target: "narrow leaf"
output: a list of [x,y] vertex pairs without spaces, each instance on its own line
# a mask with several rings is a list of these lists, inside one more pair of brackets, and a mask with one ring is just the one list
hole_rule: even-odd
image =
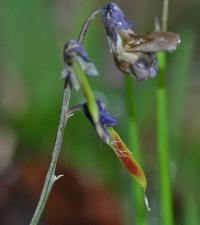
[[110,142],[108,143],[109,145],[114,151],[123,164],[134,178],[140,185],[144,190],[145,191],[146,191],[147,183],[146,177],[143,171],[131,153],[128,148],[117,133],[113,128],[107,128],[108,133],[110,137]]
[[98,132],[99,137],[103,137],[104,135],[103,129],[102,128],[99,122],[99,111],[94,94],[85,74],[82,70],[80,65],[78,62],[74,62],[73,65],[73,69],[79,81],[80,87],[87,102],[89,112],[91,116],[93,121],[96,128],[97,134]]

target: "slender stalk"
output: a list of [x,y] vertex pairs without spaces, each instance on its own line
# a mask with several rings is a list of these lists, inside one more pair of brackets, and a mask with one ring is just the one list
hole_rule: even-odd
[[[126,106],[128,114],[128,139],[130,147],[130,148],[134,150],[134,155],[137,161],[141,164],[140,148],[139,143],[139,136],[137,119],[135,109],[134,89],[132,77],[129,76],[125,74],[124,77],[124,84],[125,94]],[[135,212],[135,224],[138,225],[146,225],[147,223],[146,210],[144,203],[144,193],[137,183],[133,182],[132,183],[132,191],[133,201]]]
[[[31,220],[30,225],[36,225],[38,224],[40,220],[48,199],[50,193],[54,184],[62,175],[57,176],[55,175],[55,171],[60,151],[63,138],[64,131],[68,118],[71,116],[72,110],[68,108],[71,92],[71,84],[67,78],[65,82],[63,98],[59,123],[56,138],[52,156],[44,184],[40,197],[39,201],[33,216]],[[75,62],[74,67],[76,73],[77,70],[78,74],[79,80],[83,85],[86,89],[81,90],[83,91],[83,92],[90,104],[89,104],[93,113],[94,118],[97,120],[99,115],[98,114],[96,103],[94,99],[93,94],[86,77],[85,77],[80,69],[80,67]],[[81,45],[83,41],[86,33],[91,22],[99,12],[99,9],[96,9],[88,16],[83,25],[80,33],[78,39],[78,41]],[[98,133],[100,134],[103,132],[97,124]]]
[[[167,100],[165,82],[165,76],[167,64],[166,63],[166,53],[158,53],[159,70],[158,77],[156,94],[157,100],[157,146],[159,165],[160,189],[160,197],[161,219],[161,225],[173,225],[173,216],[172,197],[172,193],[170,179],[170,170],[169,166],[170,162],[169,160],[168,131],[168,125],[167,104]],[[164,0],[162,19],[162,30],[165,31],[167,30],[168,12],[168,0]]]
[[168,23],[168,10],[169,6],[168,8],[169,4],[169,0],[163,0],[163,4],[162,19],[162,31],[167,31]]
[[84,22],[83,26],[82,27],[81,31],[78,38],[78,41],[81,45],[83,41],[86,33],[90,24],[90,23],[96,16],[99,12],[99,9],[97,9],[92,12],[91,13]]
[[200,224],[199,215],[198,210],[199,212],[197,201],[198,201],[194,193],[194,192],[191,193],[186,195],[184,199],[183,212],[183,219],[182,221],[184,225],[195,225]]
[[47,174],[38,204],[35,211],[31,221],[29,225],[36,225],[38,224],[40,220],[45,207],[50,193],[54,184],[62,175],[56,176],[55,173],[56,166],[58,159],[60,151],[63,138],[64,130],[67,121],[70,116],[68,112],[68,108],[71,92],[71,84],[66,79],[65,82],[63,100],[61,110],[60,118],[57,132],[56,137],[54,148],[53,150],[51,159]]

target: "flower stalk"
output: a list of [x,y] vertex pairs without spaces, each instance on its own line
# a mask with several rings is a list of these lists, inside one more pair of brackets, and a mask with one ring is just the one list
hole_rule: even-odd
[[[165,83],[165,77],[167,66],[166,57],[166,53],[158,53],[159,72],[158,75],[156,95],[157,101],[157,146],[159,165],[160,189],[160,197],[161,219],[161,224],[166,225],[173,225],[173,219],[172,198],[172,193],[170,177],[170,171],[169,148],[168,122],[167,107],[167,97]],[[168,0],[164,0],[163,4],[162,23],[162,30],[165,31],[167,30],[168,16]]]
[[71,115],[68,112],[68,107],[70,99],[71,91],[71,85],[70,81],[66,78],[64,88],[62,105],[61,110],[59,123],[54,147],[52,154],[51,159],[48,170],[45,180],[43,188],[41,193],[40,198],[33,216],[31,220],[30,225],[38,225],[47,202],[50,193],[54,184],[59,178],[63,176],[64,175],[60,175],[56,176],[55,173],[57,163],[60,151],[64,133],[64,130],[68,119]]
[[84,23],[82,27],[81,31],[78,38],[78,41],[81,45],[83,41],[86,33],[87,33],[88,28],[91,22],[96,16],[97,15],[98,15],[100,10],[98,9],[97,9],[92,12],[91,13],[87,18]]
[[[128,125],[127,123],[128,131],[128,141],[131,149],[134,149],[134,153],[135,157],[140,164],[141,164],[141,157],[140,146],[139,135],[138,124],[135,107],[134,88],[133,82],[131,77],[126,74],[125,73],[124,82],[125,98],[127,113],[127,119]],[[134,217],[136,225],[147,225],[146,208],[145,209],[144,198],[144,194],[141,189],[135,182],[131,182],[131,186],[134,210],[135,212],[135,217]]]

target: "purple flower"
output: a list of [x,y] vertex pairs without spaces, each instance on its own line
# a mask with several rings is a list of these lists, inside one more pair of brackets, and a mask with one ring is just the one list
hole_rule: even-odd
[[106,29],[107,34],[112,40],[112,41],[116,43],[117,39],[117,35],[115,31],[115,29],[122,29],[126,30],[132,28],[133,25],[134,24],[127,20],[127,19],[121,9],[114,3],[110,3],[107,5],[103,6],[100,10],[101,17],[103,22]]
[[116,66],[124,73],[133,75],[137,80],[146,80],[146,79],[155,77],[157,74],[158,69],[157,66],[157,62],[156,57],[154,53],[147,53],[137,52],[139,53],[129,55],[129,60],[128,58],[125,60],[121,59],[121,60],[117,57],[120,55],[116,54],[115,53],[114,58]]
[[134,76],[138,80],[145,80],[157,76],[157,62],[155,53],[162,51],[171,51],[175,50],[178,43],[180,43],[180,38],[178,34],[167,32],[158,32],[158,31],[147,33],[143,35],[137,35],[132,29],[132,24],[124,15],[121,9],[117,5],[113,3],[109,3],[101,8],[100,11],[102,21],[105,27],[109,45],[110,49],[113,54],[116,65],[122,72],[127,73]]
[[138,59],[133,65],[132,69],[132,73],[136,76],[138,80],[141,80],[155,77],[157,74],[158,69],[157,66],[157,61],[154,53],[145,53],[147,54],[141,53],[141,55]]
[[[102,101],[98,100],[96,100],[96,101],[98,108],[99,112],[99,116],[100,126],[103,128],[105,140],[107,140],[109,135],[106,129],[106,128],[115,126],[117,124],[117,120],[106,110],[104,105]],[[82,105],[83,111],[86,116],[90,121],[93,125],[94,126],[95,126],[94,122],[89,112],[88,108],[87,103],[85,103]]]
[[65,44],[63,53],[64,61],[65,63],[69,65],[72,64],[73,60],[77,57],[79,57],[84,61],[88,63],[91,62],[88,56],[88,55],[83,48],[78,42],[74,40],[71,40],[69,41]]
[[100,123],[102,126],[103,127],[112,127],[116,125],[117,124],[117,120],[113,117],[111,115],[105,108],[104,103],[99,100],[95,101],[97,102],[98,110],[99,108],[100,119]]
[[91,61],[89,58],[87,53],[83,48],[78,42],[74,40],[70,40],[65,44],[63,53],[64,63],[63,69],[61,73],[62,78],[66,78],[69,77],[75,89],[79,89],[79,84],[75,74],[72,67],[73,63],[73,62],[78,61],[82,69],[86,74],[90,76],[94,76],[98,75],[98,73],[95,66]]

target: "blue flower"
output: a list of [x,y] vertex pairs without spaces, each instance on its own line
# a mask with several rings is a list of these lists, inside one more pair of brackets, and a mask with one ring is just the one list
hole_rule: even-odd
[[65,44],[63,53],[64,61],[66,64],[70,65],[72,62],[74,58],[79,57],[84,61],[88,63],[91,62],[88,56],[88,55],[83,48],[78,42],[74,40],[71,40],[69,41]]
[[[107,133],[107,128],[115,126],[117,124],[117,120],[106,110],[104,105],[102,101],[98,100],[96,100],[97,105],[98,107],[99,113],[99,117],[100,125],[102,128],[104,132],[104,137],[106,141],[108,140],[109,136],[108,131]],[[93,125],[94,126],[95,126],[94,122],[89,112],[88,108],[87,103],[85,103],[82,105],[83,111],[86,116],[90,121]]]
[[63,69],[61,73],[62,78],[66,78],[69,77],[75,89],[79,89],[79,84],[75,74],[72,66],[73,62],[77,61],[79,62],[82,69],[88,76],[94,76],[98,75],[97,69],[96,68],[89,58],[87,53],[83,48],[78,42],[74,40],[70,40],[65,44],[63,53],[64,63]]
[[142,80],[155,77],[157,74],[158,69],[157,64],[157,62],[155,54],[151,53],[145,53],[147,54],[141,53],[141,55],[135,63],[133,63],[132,68],[131,67],[132,73],[136,75],[137,80]]
[[103,6],[100,10],[100,14],[103,22],[106,29],[107,34],[109,38],[111,38],[112,41],[116,43],[117,41],[117,35],[115,30],[118,29],[122,29],[126,30],[131,28],[133,27],[133,23],[128,20],[127,19],[121,9],[114,3],[110,3],[107,5]]
[[143,53],[137,52],[139,53],[129,55],[130,59],[123,60],[118,58],[119,56],[120,55],[116,54],[114,56],[115,63],[118,68],[124,73],[133,75],[137,80],[146,80],[146,79],[155,77],[157,74],[158,68],[157,64],[156,55],[153,53]]
[[113,117],[111,115],[105,108],[104,103],[99,100],[95,101],[97,102],[98,110],[99,108],[100,119],[100,123],[102,126],[103,127],[112,127],[116,125],[117,124],[117,120]]

